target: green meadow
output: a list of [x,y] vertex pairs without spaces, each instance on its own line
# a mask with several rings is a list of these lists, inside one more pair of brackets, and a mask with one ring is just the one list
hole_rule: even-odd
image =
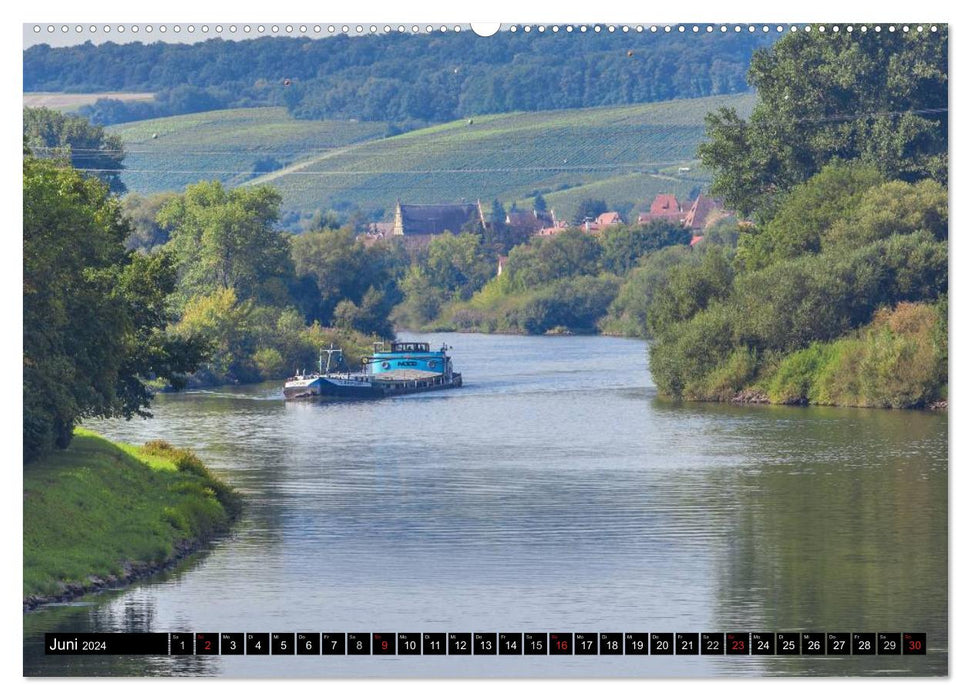
[[88,587],[97,579],[123,576],[128,565],[157,566],[172,560],[183,547],[201,543],[227,528],[240,509],[239,495],[211,474],[193,454],[158,441],[142,447],[113,443],[89,431],[78,428],[68,449],[57,450],[31,463],[24,471],[23,513],[23,596],[48,596],[62,594],[68,585]]

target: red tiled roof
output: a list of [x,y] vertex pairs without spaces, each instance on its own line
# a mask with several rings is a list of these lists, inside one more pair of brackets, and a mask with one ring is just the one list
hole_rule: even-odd
[[718,201],[700,194],[693,203],[685,218],[684,222],[686,227],[696,230],[703,229],[707,223],[712,213],[721,208]]
[[681,214],[681,208],[674,194],[658,194],[655,198],[651,205],[650,212],[654,216],[662,215],[669,216],[673,213]]
[[601,214],[596,218],[595,223],[598,227],[608,226],[622,223],[619,213],[615,211],[607,212]]

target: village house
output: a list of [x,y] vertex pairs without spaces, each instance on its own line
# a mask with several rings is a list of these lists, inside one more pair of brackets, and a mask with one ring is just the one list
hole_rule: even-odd
[[569,228],[569,224],[567,221],[554,219],[550,226],[541,229],[535,234],[538,236],[552,236],[563,232]]
[[554,218],[551,212],[533,210],[532,212],[524,212],[514,211],[507,214],[505,220],[505,224],[509,229],[525,235],[530,236],[537,234],[543,228],[551,227],[554,222]]
[[585,221],[582,227],[585,232],[590,233],[596,233],[612,226],[624,224],[618,212],[614,211],[601,213],[594,221]]
[[448,232],[458,235],[467,224],[475,219],[485,228],[486,221],[480,202],[473,204],[407,205],[400,202],[396,203],[392,235],[406,236],[429,236],[442,234]]
[[652,203],[650,212],[640,213],[636,222],[643,224],[655,220],[665,220],[679,223],[691,231],[693,235],[689,245],[693,247],[702,241],[704,237],[703,233],[706,227],[729,214],[724,208],[721,200],[715,199],[701,194],[693,200],[686,212],[673,194],[658,194]]
[[638,215],[637,223],[642,224],[655,220],[664,220],[681,223],[683,219],[683,214],[681,205],[673,194],[658,194],[652,203],[649,212],[645,212]]
[[684,218],[684,226],[694,231],[702,231],[711,223],[727,215],[720,201],[700,194],[693,203]]

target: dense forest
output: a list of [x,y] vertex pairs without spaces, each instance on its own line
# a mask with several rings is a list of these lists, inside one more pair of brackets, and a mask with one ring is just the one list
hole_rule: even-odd
[[753,51],[775,39],[761,34],[698,35],[653,33],[501,33],[485,39],[469,31],[437,35],[390,34],[351,38],[343,35],[327,39],[268,37],[237,42],[215,39],[193,44],[167,43],[86,44],[69,47],[33,46],[24,52],[24,90],[70,92],[155,91],[155,101],[127,103],[105,98],[81,110],[93,122],[100,125],[223,108],[283,105],[298,119],[353,119],[393,122],[405,128],[418,124],[448,121],[477,114],[620,105],[748,91],[746,74]]

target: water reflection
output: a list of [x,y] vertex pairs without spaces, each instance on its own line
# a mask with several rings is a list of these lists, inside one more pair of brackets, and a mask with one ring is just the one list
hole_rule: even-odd
[[70,671],[87,674],[367,675],[646,676],[818,673],[946,673],[947,419],[942,415],[881,411],[676,404],[658,400],[644,368],[644,343],[610,338],[539,338],[433,335],[422,340],[450,343],[467,383],[461,390],[392,398],[376,403],[284,404],[276,384],[161,397],[153,421],[103,423],[98,429],[133,443],[159,437],[197,450],[208,464],[248,495],[248,507],[234,535],[180,573],[105,599],[64,621],[62,608],[25,616],[25,673],[66,673],[63,657],[49,660],[32,653],[37,638],[50,629],[111,630],[129,624],[140,631],[469,631],[481,629],[643,631],[768,630],[925,631],[939,652],[924,658],[837,659],[553,657],[547,659],[473,658],[322,659],[229,657],[121,662],[81,660]]

